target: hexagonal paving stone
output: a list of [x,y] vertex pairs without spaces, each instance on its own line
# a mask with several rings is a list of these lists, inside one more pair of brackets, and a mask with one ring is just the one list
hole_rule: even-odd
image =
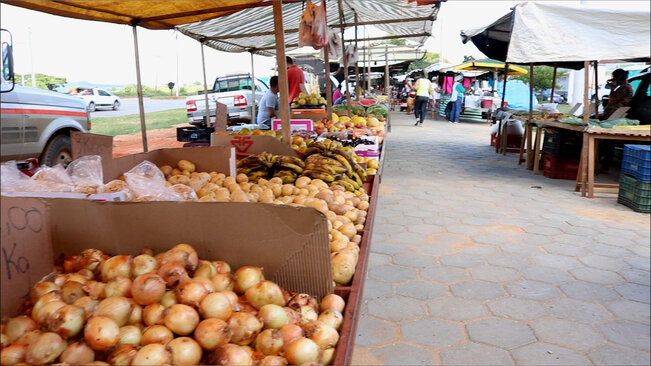
[[571,270],[571,269],[583,267],[584,266],[573,257],[558,255],[548,254],[546,255],[541,255],[533,257],[533,261],[538,265],[556,268],[564,270]]
[[442,244],[428,243],[429,244],[424,244],[413,247],[413,250],[418,253],[421,253],[435,256],[439,256],[452,253],[455,251],[450,246]]
[[510,242],[510,239],[507,237],[495,235],[485,234],[478,234],[472,236],[472,240],[479,243],[489,244],[496,245],[501,245]]
[[435,267],[430,267],[420,270],[420,276],[422,279],[431,280],[443,283],[451,283],[463,281],[469,279],[469,275],[467,273],[465,269],[456,267],[448,266],[433,266]]
[[384,265],[375,267],[369,269],[368,274],[369,278],[391,282],[399,282],[418,278],[416,270],[397,265]]
[[586,249],[579,246],[569,244],[554,243],[544,246],[545,250],[551,254],[554,254],[568,256],[581,256],[589,254]]
[[629,266],[623,260],[604,256],[594,255],[590,255],[577,258],[584,264],[591,267],[600,269],[616,271],[627,268]]
[[453,233],[444,233],[442,234],[437,234],[430,237],[430,242],[437,244],[453,245],[462,244],[467,244],[471,242],[470,238],[464,235],[457,234]]
[[444,226],[458,224],[460,219],[452,217],[437,216],[433,216],[435,217],[424,218],[423,221],[427,224]]
[[559,318],[563,318],[575,320],[590,324],[599,323],[609,319],[612,317],[602,306],[595,304],[568,298],[564,298],[544,304]]
[[610,271],[586,267],[570,270],[570,272],[573,276],[579,280],[595,283],[599,284],[608,285],[616,284],[624,282],[624,279],[613,271]]
[[511,351],[515,360],[518,365],[563,366],[564,365],[571,366],[583,366],[591,364],[587,358],[576,351],[540,342],[527,345]]
[[650,271],[651,269],[651,265],[648,258],[642,258],[638,257],[634,258],[627,258],[623,260],[633,267],[637,269],[645,270],[646,271]]
[[433,365],[435,362],[435,358],[434,354],[422,348],[402,343],[397,343],[390,345],[384,346],[373,349],[372,353],[379,361],[380,359],[382,365]]
[[513,365],[513,362],[507,351],[497,348],[477,343],[470,342],[464,344],[446,349],[440,353],[441,363],[447,365],[475,365],[479,366],[490,365]]
[[452,297],[444,297],[428,301],[430,315],[435,317],[458,321],[464,321],[478,318],[486,316],[488,314],[481,302],[474,300]]
[[493,282],[498,282],[498,283],[518,280],[521,278],[520,274],[516,271],[510,268],[499,267],[493,266],[477,266],[469,269],[470,274],[473,279],[482,280]]
[[650,334],[651,328],[647,325],[637,323],[624,320],[617,320],[597,326],[601,332],[609,341],[626,346],[643,350],[648,352],[650,349]]
[[488,282],[473,280],[463,282],[450,285],[450,289],[455,296],[484,300],[495,299],[504,296],[505,294],[504,290],[499,286]]
[[547,310],[537,301],[509,297],[489,302],[487,304],[493,314],[499,317],[509,318],[514,320],[527,321],[535,320],[548,315]]
[[650,287],[648,286],[630,283],[618,286],[614,289],[624,297],[631,300],[647,303],[650,303],[651,291]]
[[532,234],[549,235],[555,235],[562,234],[562,231],[557,228],[547,226],[539,225],[533,225],[531,226],[527,226],[523,227],[523,230],[527,232]]
[[650,321],[651,314],[649,305],[635,301],[625,300],[621,300],[605,305],[614,315],[620,318],[646,324],[651,324],[651,319]]
[[356,345],[367,346],[372,346],[395,341],[398,337],[398,328],[392,323],[368,317],[363,317],[358,321],[357,334],[355,342]]
[[490,218],[469,217],[462,217],[461,220],[462,223],[470,225],[485,226],[491,225],[495,223],[495,220]]
[[371,267],[383,265],[388,264],[390,264],[391,260],[391,257],[387,255],[376,253],[369,253],[369,259],[368,266]]
[[399,265],[407,267],[414,267],[423,268],[437,264],[437,260],[436,257],[427,255],[411,253],[404,253],[406,254],[394,255],[393,258],[393,263]]
[[556,318],[540,319],[530,324],[539,340],[546,342],[565,346],[572,349],[581,350],[586,350],[605,343],[604,339],[588,325],[574,321]]
[[651,285],[651,272],[637,269],[626,269],[617,272],[627,280],[627,281],[643,285],[647,285],[647,286]]
[[407,246],[397,244],[389,243],[377,242],[373,242],[370,247],[372,252],[387,254],[391,255],[400,253],[405,252],[409,249]]
[[526,234],[519,235],[512,238],[512,241],[517,244],[517,243],[521,243],[529,245],[542,245],[549,244],[550,240],[548,236],[544,235],[535,234],[531,234],[525,233]]
[[609,345],[605,345],[586,352],[595,365],[599,365],[618,366],[623,365],[648,366],[651,362],[650,354],[621,347]]
[[465,340],[465,336],[463,333],[460,325],[451,322],[430,318],[425,318],[402,324],[401,329],[402,339],[414,343],[433,348],[438,348],[451,345]]
[[553,299],[558,297],[561,295],[559,290],[555,287],[551,285],[530,281],[519,281],[511,283],[505,285],[506,290],[513,296],[535,300],[542,301]]
[[396,286],[396,293],[403,296],[420,299],[433,299],[439,297],[446,296],[448,291],[446,286],[441,285],[423,281],[411,281],[406,283],[400,284]]
[[364,283],[363,295],[364,299],[371,299],[381,297],[392,296],[394,293],[392,284],[388,282],[380,281],[367,278]]
[[383,225],[375,225],[373,231],[374,233],[387,234],[403,232],[407,229],[404,225],[389,224],[385,224]]
[[427,241],[427,235],[418,233],[406,232],[402,232],[398,233],[389,233],[390,241],[400,244],[410,245],[416,245],[421,244]]
[[480,256],[468,254],[459,253],[457,254],[442,256],[440,258],[441,263],[448,265],[459,267],[466,268],[477,266],[484,264],[483,260]]
[[491,318],[473,322],[466,325],[467,330],[471,340],[492,345],[506,349],[513,349],[536,341],[532,331],[524,324],[517,322],[503,319]]
[[438,225],[426,224],[410,224],[407,228],[408,231],[411,232],[429,235],[429,234],[433,234],[442,233],[445,231],[444,227]]
[[592,302],[600,303],[604,303],[616,300],[620,298],[619,294],[613,290],[605,286],[588,283],[586,282],[577,281],[571,283],[563,284],[559,286],[561,289],[567,296]]
[[527,267],[531,265],[531,263],[528,257],[523,255],[518,254],[504,253],[489,255],[485,257],[487,262],[492,265],[513,268],[518,269]]
[[508,244],[499,246],[503,252],[507,253],[518,254],[530,257],[546,254],[543,250],[536,246],[517,243],[519,244]]
[[462,253],[467,254],[475,255],[479,255],[481,256],[495,253],[499,251],[497,247],[489,245],[484,245],[476,244],[469,246],[465,247],[462,249]]
[[564,271],[555,268],[539,266],[534,266],[521,269],[520,272],[525,279],[549,283],[552,284],[558,284],[571,281],[574,279]]
[[403,297],[396,296],[389,298],[383,298],[373,299],[368,301],[368,314],[383,319],[394,321],[400,321],[412,319],[424,316],[426,313],[424,304],[419,300]]
[[482,231],[481,227],[476,226],[472,225],[465,225],[461,224],[463,225],[451,225],[446,227],[446,230],[451,233],[454,233],[466,235],[474,235],[482,232]]

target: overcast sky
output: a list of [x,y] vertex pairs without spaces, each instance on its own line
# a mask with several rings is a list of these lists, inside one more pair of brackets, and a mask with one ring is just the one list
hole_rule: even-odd
[[[71,81],[85,81],[104,84],[135,84],[136,79],[132,30],[130,26],[60,17],[24,9],[2,3],[0,7],[0,26],[11,31],[13,36],[16,72],[22,74],[34,72],[63,77]],[[138,34],[142,82],[146,85],[162,85],[178,79],[181,85],[203,80],[199,42],[174,31],[159,30],[155,31],[138,28]],[[454,64],[462,62],[464,55],[471,55],[477,58],[485,57],[471,44],[462,44],[459,34],[461,30],[475,28],[489,24],[508,12],[518,1],[493,1],[449,0],[442,4],[438,20],[434,22],[432,35],[425,45],[430,52],[442,53],[442,57]],[[206,47],[206,65],[209,85],[216,75],[239,72],[250,72],[250,54],[225,53]],[[596,1],[582,1],[589,6],[649,9],[649,1]],[[255,76],[270,76],[276,60],[270,57],[254,56]],[[564,2],[580,3],[568,0]]]

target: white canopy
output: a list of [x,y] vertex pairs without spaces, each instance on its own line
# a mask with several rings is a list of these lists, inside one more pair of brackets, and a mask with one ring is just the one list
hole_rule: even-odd
[[515,6],[512,12],[504,16],[489,26],[478,29],[462,31],[461,35],[464,43],[470,40],[488,57],[511,63],[541,63],[594,61],[650,59],[651,55],[651,18],[648,10],[620,10],[606,9],[577,5],[569,5],[558,2],[524,2]]

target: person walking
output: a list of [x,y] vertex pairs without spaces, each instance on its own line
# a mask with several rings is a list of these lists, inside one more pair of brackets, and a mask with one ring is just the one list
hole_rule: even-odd
[[441,95],[441,89],[438,84],[438,77],[433,77],[432,80],[432,89],[433,103],[434,119],[437,119],[436,115],[437,116],[439,112]]
[[453,123],[459,123],[459,118],[463,104],[463,96],[465,89],[461,83],[463,79],[463,75],[457,75],[453,84],[451,97],[449,103],[453,103],[451,109],[449,122]]
[[427,78],[424,71],[423,74],[416,82],[414,87],[416,91],[415,110],[416,123],[415,126],[422,126],[429,101],[432,96],[432,87],[431,83]]

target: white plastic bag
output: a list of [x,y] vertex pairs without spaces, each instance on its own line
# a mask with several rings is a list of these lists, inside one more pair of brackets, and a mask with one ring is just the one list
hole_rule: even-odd
[[182,195],[174,191],[167,187],[165,177],[162,171],[154,164],[145,160],[124,174],[125,179],[133,194],[134,201],[184,201],[185,199]]
[[328,42],[329,60],[337,60],[341,59],[342,55],[342,44],[341,39],[338,32],[332,28],[328,28]]
[[314,6],[314,11],[312,25],[311,29],[312,35],[312,47],[317,50],[321,49],[328,44],[328,29],[326,21],[326,14],[324,6]]
[[[354,44],[350,44],[346,46],[345,50],[345,54],[347,65],[351,65],[358,61],[358,57],[359,57],[357,48]],[[342,57],[341,64],[343,65],[344,62]]]
[[73,161],[67,166],[66,171],[72,180],[75,192],[89,194],[94,194],[99,193],[99,191],[103,185],[103,170],[100,155],[87,155],[79,158]]

